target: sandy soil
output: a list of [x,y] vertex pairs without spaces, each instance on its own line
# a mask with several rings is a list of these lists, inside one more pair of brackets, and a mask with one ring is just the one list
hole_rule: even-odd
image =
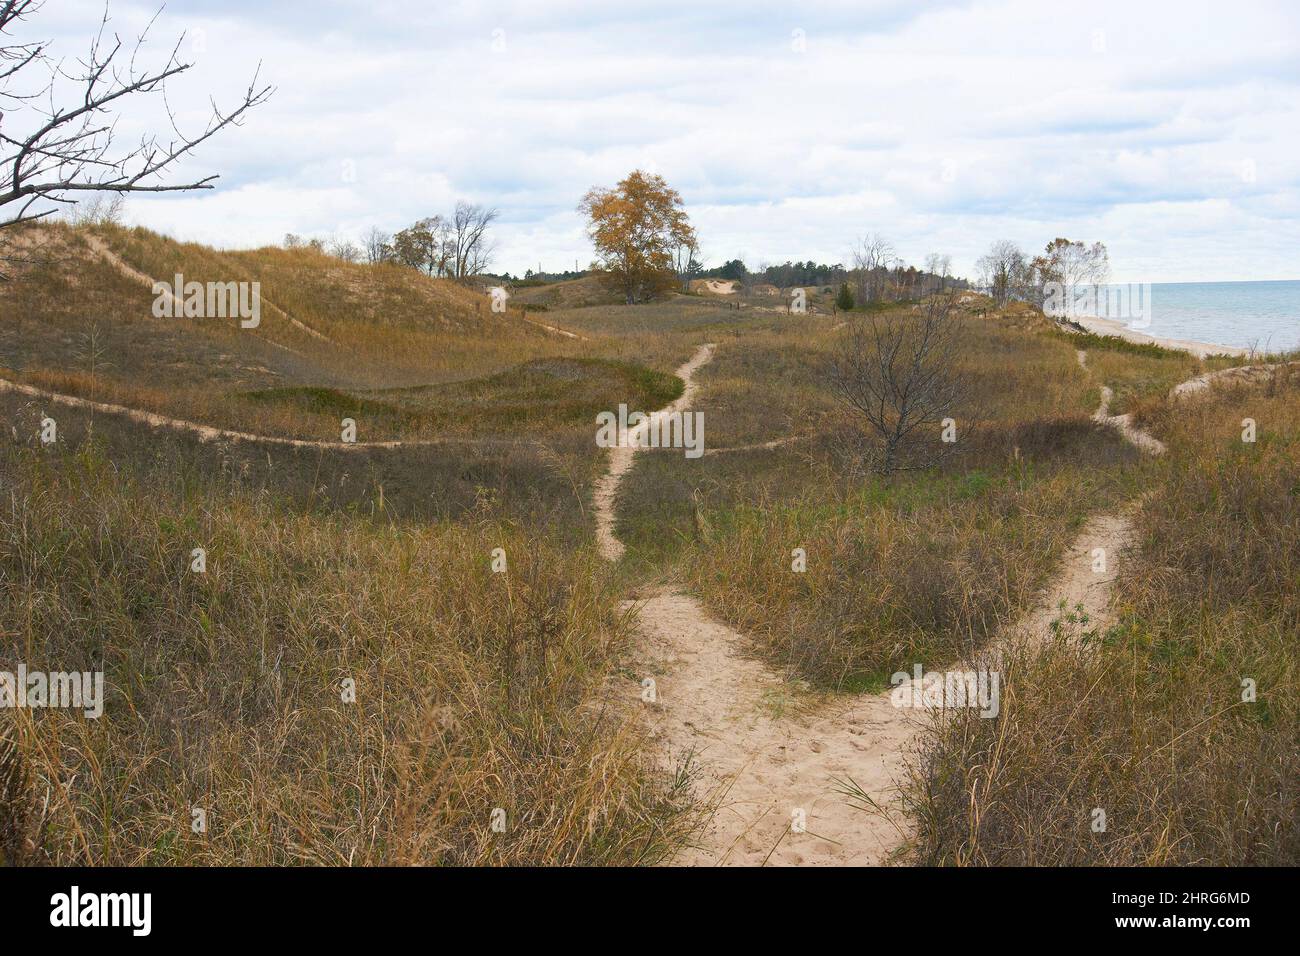
[[[676,865],[863,865],[884,863],[905,842],[907,823],[898,805],[897,781],[902,775],[907,751],[921,729],[922,712],[893,706],[885,695],[836,698],[819,706],[762,663],[743,655],[744,637],[711,618],[702,606],[689,596],[667,590],[639,605],[639,620],[646,639],[641,664],[656,681],[657,702],[647,707],[652,732],[668,764],[692,750],[697,756],[704,801],[718,805],[704,829],[673,861]],[[870,813],[851,804],[838,787],[850,779],[890,814]]]
[[732,280],[710,279],[697,279],[691,281],[690,288],[694,291],[701,291],[717,295],[734,295],[737,291],[737,283]]
[[1103,384],[1100,388],[1101,394],[1101,402],[1098,409],[1094,412],[1093,419],[1118,430],[1124,438],[1141,450],[1150,454],[1160,455],[1165,453],[1166,447],[1163,442],[1133,425],[1131,414],[1109,415],[1109,406],[1113,398],[1113,391]]
[[1098,335],[1115,335],[1134,342],[1155,344],[1167,348],[1187,351],[1201,358],[1214,355],[1245,356],[1249,350],[1242,348],[1195,341],[1169,338],[1159,338],[1131,328],[1121,322],[1107,319],[1086,317],[1075,320],[1087,330]]
[[[1099,628],[1102,632],[1117,621],[1110,605],[1110,592],[1124,561],[1124,553],[1133,536],[1129,513],[1095,515],[1085,525],[1064,556],[1060,570],[1048,587],[1040,591],[1036,606],[1018,622],[1006,637],[1014,641],[1042,640],[1051,633],[1051,624],[1062,614],[1061,603],[1072,612],[1081,608],[1088,617],[1087,629]],[[1104,557],[1104,569],[1098,570],[1098,557]]]

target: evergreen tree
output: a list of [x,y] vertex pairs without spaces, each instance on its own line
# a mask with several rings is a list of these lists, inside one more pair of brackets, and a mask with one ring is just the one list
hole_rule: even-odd
[[853,309],[855,304],[854,296],[847,282],[841,284],[840,289],[836,297],[835,302],[837,308],[844,311],[848,311]]

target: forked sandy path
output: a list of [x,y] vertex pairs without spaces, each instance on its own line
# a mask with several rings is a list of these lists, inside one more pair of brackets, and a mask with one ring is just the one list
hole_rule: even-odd
[[[829,704],[809,708],[808,695],[791,687],[780,674],[742,653],[744,637],[711,617],[695,598],[669,589],[639,604],[639,623],[645,636],[641,664],[656,681],[655,702],[648,706],[650,727],[666,763],[673,764],[685,751],[697,753],[707,801],[718,807],[696,841],[673,860],[681,865],[880,864],[904,841],[906,823],[897,806],[897,786],[908,747],[921,727],[917,713],[893,707],[885,695],[836,698]],[[613,534],[617,488],[633,462],[645,425],[631,434],[627,446],[611,449],[610,471],[597,482],[594,494],[598,548],[612,562],[624,554],[624,546]],[[683,396],[656,415],[686,410],[697,392],[694,373],[712,357],[714,345],[704,345],[676,372],[686,382]],[[850,780],[887,812],[871,814],[851,805],[837,787]]]
[[[717,806],[703,830],[672,861],[679,865],[867,865],[884,863],[904,841],[908,823],[898,804],[898,784],[906,756],[921,727],[919,712],[892,706],[887,696],[870,694],[837,698],[817,707],[764,664],[742,655],[743,636],[711,618],[694,598],[669,590],[642,603],[639,616],[646,639],[643,664],[656,680],[656,702],[648,706],[651,730],[669,764],[691,751],[695,755],[706,802]],[[850,779],[886,812],[876,814],[851,805],[839,788]]]
[[[640,663],[654,682],[654,701],[647,705],[648,720],[666,766],[692,753],[714,811],[691,845],[681,849],[672,862],[683,865],[870,865],[890,862],[906,844],[912,828],[900,804],[899,785],[924,722],[922,711],[893,706],[888,693],[815,700],[761,662],[744,655],[745,637],[710,616],[697,600],[669,587],[639,603],[639,623],[645,637]],[[1022,640],[1042,640],[1065,609],[1086,614],[1088,629],[1111,624],[1110,592],[1132,533],[1126,513],[1092,517],[1069,548],[1059,571],[1028,613],[1001,633],[995,647]],[[616,490],[633,463],[636,447],[612,449],[610,471],[596,486],[597,539],[603,557],[616,561],[625,550],[613,533]],[[1107,391],[1096,419],[1116,428],[1145,453],[1156,453],[1160,443],[1119,416],[1109,416]],[[683,395],[669,410],[684,411],[696,391],[693,375],[712,355],[712,346],[705,346],[678,372],[688,384]],[[856,795],[851,799],[843,790],[850,781]]]
[[[685,752],[695,752],[715,811],[693,845],[683,849],[674,861],[683,864],[876,864],[888,862],[906,843],[910,827],[899,805],[898,784],[924,719],[919,711],[894,707],[886,693],[834,698],[818,704],[767,666],[743,654],[744,636],[711,618],[695,599],[669,589],[641,602],[639,620],[646,637],[642,664],[656,682],[655,700],[648,708],[650,725],[668,764]],[[1064,557],[1062,567],[1033,608],[998,640],[1043,639],[1063,606],[1087,612],[1089,629],[1110,623],[1109,594],[1132,532],[1126,514],[1092,517]],[[287,439],[219,429],[134,409],[63,395],[0,379],[0,389],[75,407],[121,415],[144,424],[193,433],[205,441],[224,439],[317,448],[392,448],[457,441],[445,440],[350,443]],[[612,449],[610,471],[597,482],[594,494],[598,544],[602,556],[614,562],[625,550],[613,533],[618,485],[630,468],[649,421],[633,431],[629,445]],[[1132,425],[1126,416],[1108,416],[1109,389],[1102,388],[1102,404],[1093,418],[1115,427],[1145,453],[1160,454],[1164,445]],[[677,372],[686,382],[682,397],[651,417],[687,410],[698,389],[693,374],[713,357],[714,345],[704,345]],[[851,780],[859,794],[852,803],[840,788]],[[864,798],[877,812],[861,809]],[[1086,354],[1079,352],[1079,364],[1086,368]]]
[[[1110,415],[1109,409],[1114,396],[1112,389],[1103,384],[1100,388],[1100,405],[1091,418],[1095,421],[1115,429],[1128,441],[1140,450],[1153,455],[1163,455],[1167,449],[1163,442],[1134,425],[1130,414]],[[1077,359],[1080,366],[1087,370],[1086,351],[1077,350]],[[1181,386],[1175,386],[1175,392]]]

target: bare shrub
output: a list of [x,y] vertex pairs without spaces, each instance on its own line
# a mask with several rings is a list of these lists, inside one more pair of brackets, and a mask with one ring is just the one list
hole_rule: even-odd
[[873,470],[886,475],[894,471],[928,467],[950,454],[957,442],[942,440],[941,425],[955,413],[968,393],[967,383],[958,366],[959,328],[952,296],[933,296],[914,312],[895,309],[872,312],[853,320],[830,366],[829,383],[836,399],[845,406],[874,441],[865,451]]

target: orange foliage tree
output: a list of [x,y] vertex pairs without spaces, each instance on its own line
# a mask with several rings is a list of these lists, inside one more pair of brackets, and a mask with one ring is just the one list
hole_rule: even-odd
[[612,189],[593,188],[584,197],[578,209],[588,217],[588,233],[594,244],[606,282],[621,293],[629,304],[650,299],[671,288],[675,281],[674,252],[684,247],[695,249],[696,239],[678,192],[669,187],[661,176],[635,170]]

